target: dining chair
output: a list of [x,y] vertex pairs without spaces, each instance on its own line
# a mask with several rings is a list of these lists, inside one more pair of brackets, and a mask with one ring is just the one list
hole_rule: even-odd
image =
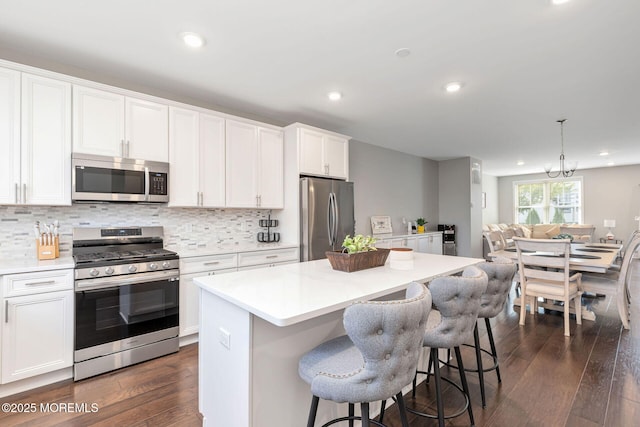
[[594,273],[583,275],[581,282],[582,291],[611,296],[615,296],[619,315],[625,329],[630,329],[629,318],[630,314],[629,309],[630,300],[629,287],[629,283],[631,279],[631,266],[634,255],[640,247],[640,234],[636,234],[628,244],[624,256],[623,261],[619,270],[600,277]]
[[503,235],[503,231],[491,231],[483,234],[487,242],[489,248],[489,252],[494,252],[506,249],[507,245]]
[[562,301],[564,305],[564,336],[570,336],[570,302],[574,301],[576,321],[579,326],[582,322],[581,315],[581,273],[571,274],[569,266],[570,250],[570,239],[533,239],[513,238],[516,244],[520,276],[521,295],[520,314],[520,325],[525,325],[526,309],[526,298],[531,296],[530,305],[530,313],[534,314],[537,310],[537,298],[541,297],[546,299]]
[[581,225],[574,225],[570,226],[560,226],[560,234],[568,234],[574,237],[574,240],[578,242],[592,242],[592,238],[595,231],[595,226]]
[[[321,344],[301,357],[298,369],[300,377],[310,385],[313,396],[307,426],[313,427],[320,398],[339,403],[348,402],[350,415],[327,422],[324,426],[347,420],[352,427],[354,420],[360,420],[363,427],[373,424],[383,425],[369,417],[369,402],[395,397],[398,404],[402,426],[409,427],[403,401],[402,388],[411,383],[418,364],[424,333],[432,302],[431,293],[423,284],[410,283],[406,292],[406,299],[391,301],[358,301],[346,308],[343,315],[343,323],[347,334]],[[354,403],[361,403],[361,416],[354,416]]]

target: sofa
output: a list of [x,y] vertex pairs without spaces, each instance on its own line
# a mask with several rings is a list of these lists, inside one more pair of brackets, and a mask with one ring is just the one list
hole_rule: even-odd
[[574,237],[574,241],[590,242],[596,227],[590,224],[506,224],[502,223],[500,224],[487,224],[483,225],[483,232],[490,231],[501,231],[509,236],[512,232],[517,235],[517,230],[521,230],[523,238],[546,239],[552,238],[563,232],[566,234],[570,234]]

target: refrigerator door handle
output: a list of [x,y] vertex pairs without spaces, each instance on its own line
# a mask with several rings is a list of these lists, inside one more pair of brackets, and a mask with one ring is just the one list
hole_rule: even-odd
[[333,199],[332,197],[333,193],[330,193],[328,198],[327,217],[327,230],[329,241],[329,245],[333,246],[334,242],[333,241]]
[[333,238],[334,244],[337,243],[338,226],[338,222],[339,216],[337,199],[335,193],[331,193],[331,195],[333,199],[333,207],[334,211],[333,213],[334,217],[333,226]]

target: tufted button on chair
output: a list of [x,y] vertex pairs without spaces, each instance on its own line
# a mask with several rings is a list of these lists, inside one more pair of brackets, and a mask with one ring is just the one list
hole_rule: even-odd
[[[411,383],[416,371],[425,328],[432,302],[430,292],[420,283],[411,283],[406,292],[406,299],[397,301],[380,301],[356,302],[344,310],[343,321],[347,334],[323,343],[302,356],[299,362],[299,376],[310,385],[313,396],[307,426],[314,427],[319,398],[340,403],[349,402],[349,416],[328,421],[324,426],[347,420],[353,426],[353,420],[362,420],[363,427],[373,424],[383,426],[380,422],[369,419],[369,402],[396,397],[403,427],[408,427],[401,389]],[[361,403],[361,417],[354,416],[354,403]]]
[[[433,365],[433,374],[422,371],[416,371],[413,384],[413,397],[415,398],[417,374],[434,375],[435,381],[438,415],[421,412],[413,408],[407,408],[408,411],[421,416],[438,419],[439,426],[444,426],[444,419],[456,417],[467,411],[472,425],[474,421],[469,395],[469,391],[459,347],[472,337],[481,306],[481,298],[487,287],[488,278],[486,273],[477,267],[467,267],[461,276],[451,276],[434,279],[429,285],[434,305],[437,310],[432,311],[423,340],[423,347],[430,347],[430,355],[429,366]],[[457,364],[461,379],[462,387],[447,378],[441,377],[438,359],[438,352],[439,348],[445,349],[454,348]],[[466,403],[462,409],[453,414],[445,415],[441,390],[443,381],[450,383],[464,394]]]

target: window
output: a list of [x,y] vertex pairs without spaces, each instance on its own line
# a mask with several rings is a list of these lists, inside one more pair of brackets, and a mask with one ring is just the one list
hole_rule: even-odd
[[558,180],[527,181],[514,182],[515,223],[524,224],[551,223],[556,224],[582,224],[583,213],[582,202],[582,177],[577,179],[557,181]]

